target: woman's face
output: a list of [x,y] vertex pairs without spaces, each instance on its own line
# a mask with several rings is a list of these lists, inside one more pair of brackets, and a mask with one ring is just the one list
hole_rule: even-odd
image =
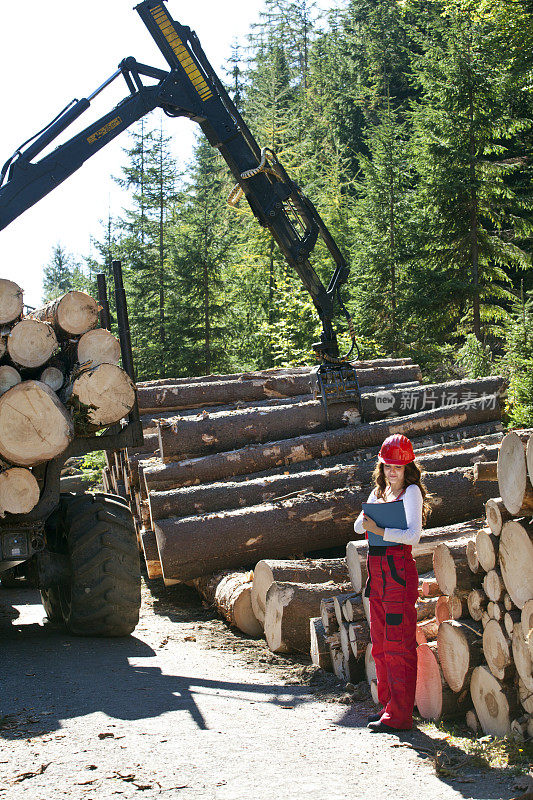
[[404,465],[400,466],[389,464],[383,464],[385,478],[387,482],[393,489],[403,486],[405,469]]

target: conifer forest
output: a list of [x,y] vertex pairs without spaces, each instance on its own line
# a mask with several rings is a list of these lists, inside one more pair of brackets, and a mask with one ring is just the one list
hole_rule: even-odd
[[[502,374],[509,380],[507,419],[515,425],[533,425],[533,194],[533,7],[528,0],[349,0],[328,11],[320,10],[309,0],[265,0],[261,17],[244,41],[235,41],[226,63],[225,85],[261,147],[270,147],[317,207],[351,267],[342,297],[353,317],[361,358],[411,356],[429,380]],[[199,133],[191,164],[176,163],[171,154],[169,127],[154,113],[124,138],[123,163],[117,165],[116,180],[129,191],[129,208],[112,213],[95,234],[93,254],[68,254],[59,242],[45,268],[45,299],[74,286],[93,291],[97,271],[110,272],[112,259],[122,259],[127,289],[134,354],[139,380],[315,363],[311,345],[321,328],[311,299],[268,235],[257,223],[244,199],[235,209],[226,202],[234,184],[224,161]],[[312,261],[326,286],[334,266],[319,245]],[[349,338],[339,314],[338,338],[346,350]]]

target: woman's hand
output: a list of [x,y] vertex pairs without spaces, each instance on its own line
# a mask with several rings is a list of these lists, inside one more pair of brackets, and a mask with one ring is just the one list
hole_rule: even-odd
[[384,529],[379,527],[376,522],[369,517],[364,512],[363,517],[363,529],[368,532],[370,532],[382,537],[384,536]]

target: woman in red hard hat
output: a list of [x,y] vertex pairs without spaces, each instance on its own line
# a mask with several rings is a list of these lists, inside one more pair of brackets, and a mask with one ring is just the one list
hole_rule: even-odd
[[381,528],[362,511],[354,525],[355,533],[372,532],[383,539],[383,545],[369,547],[367,564],[368,580],[364,591],[370,602],[370,631],[377,676],[378,698],[383,710],[369,719],[368,727],[375,731],[387,732],[411,729],[415,694],[417,665],[416,646],[416,625],[417,621],[415,604],[418,597],[418,576],[415,563],[411,553],[411,546],[418,543],[429,509],[426,489],[421,480],[421,470],[416,462],[411,441],[403,435],[395,434],[387,438],[382,444],[373,476],[375,486],[368,499],[368,503],[382,503],[402,499],[404,506],[407,527],[403,529]]

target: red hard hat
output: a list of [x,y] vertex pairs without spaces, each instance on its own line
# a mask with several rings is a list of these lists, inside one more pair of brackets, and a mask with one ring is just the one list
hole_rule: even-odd
[[411,441],[406,436],[399,434],[394,434],[386,438],[380,449],[378,457],[381,463],[401,466],[414,461],[415,457]]

